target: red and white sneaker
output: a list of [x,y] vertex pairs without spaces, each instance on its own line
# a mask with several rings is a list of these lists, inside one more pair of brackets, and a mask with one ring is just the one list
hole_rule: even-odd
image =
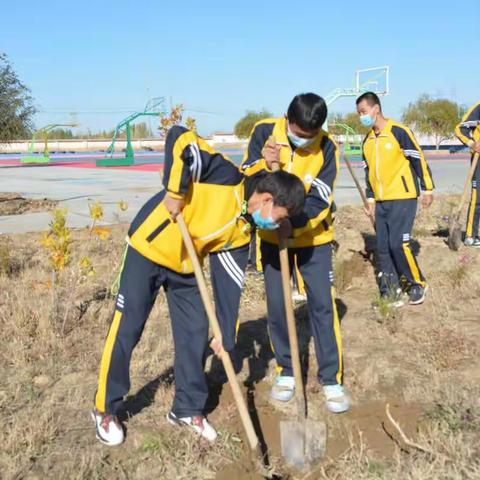
[[199,415],[190,417],[177,417],[173,412],[169,412],[166,418],[169,423],[175,426],[186,426],[191,428],[198,434],[204,438],[211,442],[215,441],[217,437],[217,432],[204,416]]
[[123,428],[119,420],[115,415],[99,413],[95,408],[91,413],[92,418],[95,424],[96,430],[96,438],[105,445],[114,446],[120,445],[124,440],[125,436]]

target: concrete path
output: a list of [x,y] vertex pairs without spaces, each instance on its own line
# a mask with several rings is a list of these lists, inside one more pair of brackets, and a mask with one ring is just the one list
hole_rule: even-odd
[[[84,227],[90,225],[89,202],[100,200],[104,206],[105,214],[104,224],[112,224],[122,222],[130,222],[143,203],[161,188],[160,165],[143,165],[131,168],[114,169],[85,168],[73,166],[33,166],[25,167],[0,165],[0,192],[15,192],[27,198],[46,198],[58,200],[60,204],[68,209],[68,226],[73,227]],[[462,190],[469,162],[467,158],[457,158],[447,157],[443,159],[433,159],[429,160],[436,185],[436,193],[458,193]],[[8,216],[0,216],[0,233],[40,231],[47,228],[51,216],[47,212]],[[336,192],[336,205],[359,204],[360,198],[347,169],[342,165]],[[128,210],[122,213],[116,204],[122,199],[128,204]],[[355,169],[363,185],[363,169],[357,163]]]
[[[158,171],[139,171],[77,168],[49,166],[50,167],[0,168],[0,192],[15,192],[27,198],[47,198],[59,201],[59,206],[68,208],[68,227],[84,227],[90,225],[91,221],[89,214],[89,203],[100,200],[104,207],[105,216],[103,224],[110,224],[130,221],[145,201],[161,188],[161,178]],[[46,229],[50,220],[50,215],[47,211],[20,215],[0,216],[0,233],[37,231]],[[128,204],[128,208],[124,213],[119,209],[117,204],[121,199]]]

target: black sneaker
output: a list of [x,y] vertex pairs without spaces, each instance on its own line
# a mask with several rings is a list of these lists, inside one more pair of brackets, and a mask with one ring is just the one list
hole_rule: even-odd
[[410,288],[409,293],[409,304],[412,305],[418,305],[423,303],[425,299],[428,288],[427,286],[423,287],[420,285],[414,285]]

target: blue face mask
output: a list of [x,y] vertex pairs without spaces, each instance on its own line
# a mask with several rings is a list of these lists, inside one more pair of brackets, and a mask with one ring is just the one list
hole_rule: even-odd
[[289,125],[287,128],[287,134],[288,138],[293,145],[298,148],[304,148],[312,143],[315,139],[315,137],[311,138],[303,138],[296,135],[292,132],[291,131]]
[[374,127],[373,126],[376,120],[369,115],[361,115],[360,117],[360,121],[362,125],[368,128]]
[[252,213],[252,218],[256,225],[259,229],[268,230],[273,230],[279,227],[278,223],[275,223],[271,215],[271,214],[266,218],[262,218],[260,208],[259,208]]

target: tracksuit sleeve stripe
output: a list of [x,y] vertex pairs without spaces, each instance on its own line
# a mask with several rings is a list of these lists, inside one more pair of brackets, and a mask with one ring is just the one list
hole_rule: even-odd
[[434,186],[430,169],[425,159],[424,153],[415,138],[413,134],[409,129],[398,125],[392,126],[392,133],[397,141],[405,156],[411,163],[415,172],[419,179],[422,190],[430,191],[433,190]]
[[184,195],[186,194],[193,175],[190,167],[193,163],[192,156],[191,144],[196,144],[198,139],[196,134],[180,126],[174,126],[168,132],[165,144],[165,150],[164,169],[163,184],[168,191],[177,194]]
[[192,178],[194,182],[199,182],[201,178],[202,168],[202,159],[199,148],[197,143],[193,143],[189,145],[193,160],[190,169],[192,173]]
[[240,168],[243,173],[248,176],[254,175],[260,171],[267,169],[266,163],[262,156],[262,151],[266,141],[272,133],[275,125],[275,122],[264,123],[266,122],[260,122],[255,125],[251,133],[246,151],[245,151],[243,160]]
[[364,139],[362,143],[362,158],[364,167],[365,179],[365,184],[366,186],[365,191],[366,197],[370,199],[374,198],[374,195],[372,187],[370,182],[369,175],[369,167],[365,154],[365,144],[368,137],[368,134]]
[[421,168],[422,175],[420,177],[420,181],[423,189],[428,191],[433,190],[434,184],[432,178],[431,171],[427,163],[423,152],[421,148],[410,130],[406,130],[409,137],[415,146],[414,154],[413,157],[419,159]]
[[455,131],[457,137],[463,144],[468,145],[473,139],[473,133],[480,125],[480,104],[479,102],[467,111],[463,117],[461,122],[456,126]]
[[339,158],[338,149],[335,143],[327,136],[325,136],[321,145],[324,161],[322,166],[317,176],[312,182],[310,189],[307,195],[304,210],[301,214],[291,218],[290,220],[294,228],[293,237],[297,237],[303,234],[307,230],[314,229],[329,215],[333,201],[333,192],[339,168]]

